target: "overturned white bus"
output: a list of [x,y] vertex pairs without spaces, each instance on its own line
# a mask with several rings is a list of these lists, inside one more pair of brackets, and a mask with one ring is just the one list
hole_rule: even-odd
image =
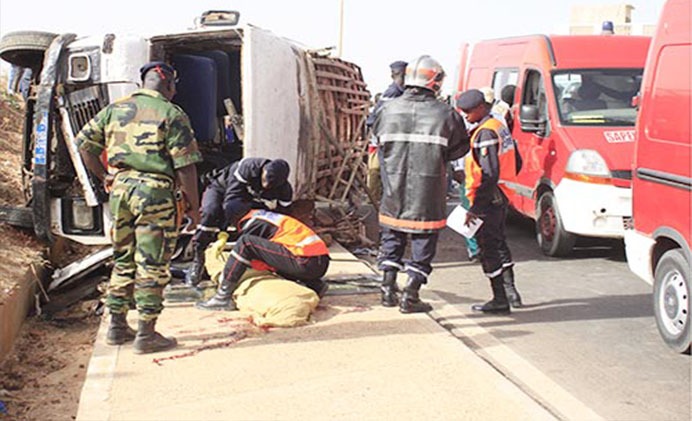
[[161,60],[175,64],[180,80],[174,102],[181,106],[189,116],[205,160],[198,168],[200,175],[245,156],[283,158],[289,162],[296,198],[321,199],[344,201],[367,190],[364,185],[365,171],[362,155],[367,143],[364,122],[371,104],[360,68],[352,63],[330,57],[327,50],[309,50],[299,44],[252,25],[239,25],[237,12],[210,11],[195,20],[195,27],[180,33],[145,36],[110,34],[87,37],[31,31],[8,33],[0,41],[0,58],[14,65],[31,68],[34,76],[26,106],[22,171],[27,202],[26,212],[31,214],[36,235],[47,242],[63,236],[84,244],[108,244],[110,221],[106,199],[85,169],[72,140],[82,126],[107,104],[139,88],[139,68],[148,61]]

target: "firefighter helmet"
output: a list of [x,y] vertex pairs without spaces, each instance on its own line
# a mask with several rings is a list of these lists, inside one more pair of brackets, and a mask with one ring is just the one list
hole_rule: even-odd
[[423,55],[410,62],[406,68],[405,80],[404,81],[405,86],[414,86],[428,89],[436,93],[440,91],[442,83],[446,74],[438,61],[427,55]]

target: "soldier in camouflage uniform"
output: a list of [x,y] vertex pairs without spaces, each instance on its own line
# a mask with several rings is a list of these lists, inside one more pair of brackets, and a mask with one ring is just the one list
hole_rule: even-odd
[[[156,352],[176,347],[176,338],[166,338],[155,331],[155,322],[163,308],[162,290],[170,280],[169,264],[174,251],[178,233],[175,191],[177,185],[189,203],[187,214],[196,223],[199,219],[199,201],[195,163],[202,160],[187,115],[169,100],[175,95],[175,69],[162,62],[153,62],[141,67],[143,88],[111,104],[99,112],[77,135],[76,142],[86,166],[110,191],[109,201],[113,222],[111,237],[114,250],[114,265],[108,292],[107,305],[111,314],[111,321],[107,337],[107,343],[117,345],[133,340],[136,353]],[[139,313],[139,330],[135,333],[127,324],[126,317],[134,283],[134,299]],[[99,158],[105,148],[108,159],[108,171]]]

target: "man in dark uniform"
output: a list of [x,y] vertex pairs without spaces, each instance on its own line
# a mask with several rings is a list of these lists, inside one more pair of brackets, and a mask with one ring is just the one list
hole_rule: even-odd
[[[432,271],[431,263],[435,255],[439,231],[446,226],[446,162],[461,158],[469,151],[468,137],[461,116],[451,107],[437,98],[444,76],[444,71],[438,62],[429,56],[422,56],[407,65],[405,79],[405,91],[403,95],[386,103],[377,113],[373,127],[373,133],[379,144],[383,193],[379,214],[381,237],[378,265],[383,274],[381,302],[385,306],[399,306],[401,313],[427,312],[433,308],[419,299],[419,291]],[[396,280],[399,270],[407,270],[409,279],[399,302]],[[411,234],[412,259],[404,267],[403,260],[407,238]]]
[[286,214],[292,203],[293,190],[288,178],[290,170],[288,163],[283,159],[245,158],[228,166],[213,174],[211,182],[203,194],[201,206],[201,219],[193,238],[194,259],[186,277],[186,283],[190,286],[195,286],[199,283],[204,272],[204,251],[213,240],[218,232],[236,224],[238,220],[251,209],[266,209]]
[[[407,64],[405,61],[394,61],[390,66],[392,82],[389,86],[377,101],[372,111],[368,116],[366,120],[366,128],[371,129],[374,122],[377,111],[385,104],[393,99],[402,95],[404,91],[404,77]],[[380,165],[377,152],[377,145],[372,138],[368,148],[368,168],[367,185],[373,197],[379,201],[382,194],[382,188],[380,176]]]
[[476,235],[480,249],[481,262],[485,274],[490,280],[493,295],[493,299],[483,304],[472,305],[472,310],[488,313],[510,313],[510,304],[515,307],[521,307],[521,298],[515,287],[512,256],[506,242],[505,225],[508,203],[507,194],[512,192],[505,182],[516,180],[517,160],[514,141],[504,123],[490,115],[491,104],[486,103],[483,92],[475,88],[461,94],[456,105],[464,112],[470,124],[479,123],[471,134],[471,155],[466,161],[466,193],[471,205],[467,215],[467,224],[476,218],[481,218],[483,223]]
[[251,210],[238,222],[238,230],[242,233],[235,245],[225,266],[217,293],[211,299],[197,304],[198,308],[213,310],[236,310],[232,295],[245,271],[250,267],[260,270],[269,270],[287,279],[299,282],[312,289],[321,297],[327,289],[327,284],[320,279],[327,271],[329,264],[329,251],[323,240],[305,224],[290,216],[264,210]]

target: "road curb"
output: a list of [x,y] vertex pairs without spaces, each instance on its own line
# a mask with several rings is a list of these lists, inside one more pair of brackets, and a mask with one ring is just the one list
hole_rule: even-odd
[[0,329],[0,362],[4,360],[11,350],[15,340],[28,313],[33,303],[33,296],[36,291],[38,283],[44,275],[44,269],[39,263],[35,262],[29,265],[29,268],[23,278],[12,289],[3,302],[0,302]]
[[[590,420],[602,420],[603,418],[538,369],[509,348],[496,338],[489,332],[452,305],[446,304],[443,298],[433,291],[428,291],[430,295],[434,296],[441,306],[437,306],[429,314],[437,323],[467,345],[470,349],[534,400],[559,419]],[[454,324],[446,323],[450,319],[455,320]]]

